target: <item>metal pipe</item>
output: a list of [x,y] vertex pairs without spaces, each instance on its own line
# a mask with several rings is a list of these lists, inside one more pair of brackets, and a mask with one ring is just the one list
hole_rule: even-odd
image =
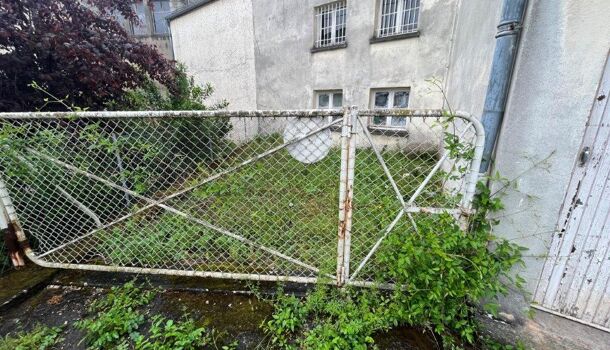
[[496,36],[496,43],[482,118],[486,136],[483,157],[480,168],[480,172],[484,173],[488,171],[494,148],[502,123],[511,82],[513,69],[518,50],[520,37],[525,10],[527,6],[527,0],[504,0],[501,17]]

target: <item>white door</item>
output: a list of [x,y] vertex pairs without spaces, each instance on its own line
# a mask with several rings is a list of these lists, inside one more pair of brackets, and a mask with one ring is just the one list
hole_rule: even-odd
[[561,212],[550,250],[533,300],[540,306],[601,329],[610,331],[610,161],[610,107],[608,94],[610,89],[610,60],[607,60],[582,143],[580,156],[575,166]]

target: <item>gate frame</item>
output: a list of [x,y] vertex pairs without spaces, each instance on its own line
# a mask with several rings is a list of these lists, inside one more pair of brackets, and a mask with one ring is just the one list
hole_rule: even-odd
[[[341,159],[339,201],[339,218],[337,248],[337,269],[336,278],[288,276],[204,271],[192,271],[171,269],[49,262],[38,256],[30,246],[27,236],[22,228],[4,181],[0,177],[0,206],[8,217],[8,224],[14,225],[19,243],[25,254],[33,263],[48,268],[71,269],[110,272],[121,272],[143,274],[159,274],[180,276],[263,281],[279,281],[303,283],[316,283],[320,281],[341,286],[350,285],[367,287],[380,285],[378,283],[365,281],[355,281],[349,276],[354,185],[357,124],[362,122],[360,117],[369,117],[378,115],[402,117],[431,118],[443,118],[454,117],[466,120],[475,132],[474,153],[468,172],[465,176],[465,190],[459,207],[454,212],[463,217],[468,217],[472,210],[472,202],[476,189],[485,136],[481,122],[467,113],[459,111],[448,116],[440,110],[379,109],[359,111],[355,105],[338,110],[321,110],[317,109],[303,110],[211,111],[165,111],[91,112],[34,112],[0,113],[0,119],[16,120],[92,118],[101,119],[144,118],[167,119],[191,117],[202,118],[222,117],[227,118],[275,118],[298,117],[306,118],[319,117],[342,117],[341,140]],[[338,119],[302,137],[283,144],[282,148],[338,124]],[[414,212],[427,212],[434,213],[431,208],[413,208],[405,204],[400,213],[410,215]],[[239,165],[242,166],[256,161],[269,154],[269,150]],[[143,208],[158,205],[164,200],[151,202]],[[372,255],[382,240],[380,240],[368,255]],[[439,168],[435,167],[429,175],[430,178]],[[215,178],[226,174],[221,171]],[[389,228],[382,239],[392,230]],[[443,163],[444,157],[436,164]],[[442,209],[436,213],[447,210]]]

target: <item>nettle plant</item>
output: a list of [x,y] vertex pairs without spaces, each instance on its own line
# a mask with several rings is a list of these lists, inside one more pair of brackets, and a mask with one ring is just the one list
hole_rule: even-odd
[[[501,199],[486,186],[487,178],[477,184],[477,193],[473,202],[474,212],[468,219],[467,228],[449,213],[417,216],[417,230],[392,232],[382,244],[376,254],[378,263],[384,270],[378,274],[379,285],[390,280],[395,283],[394,289],[360,289],[348,287],[341,290],[321,285],[303,299],[284,294],[281,288],[273,300],[274,312],[271,318],[262,325],[271,347],[286,349],[357,349],[376,348],[373,336],[399,326],[409,326],[423,329],[438,339],[439,346],[448,349],[478,348],[511,349],[515,346],[498,344],[481,335],[480,326],[475,316],[481,307],[490,314],[497,315],[498,306],[497,296],[507,294],[510,286],[522,287],[523,279],[511,272],[515,265],[523,264],[522,255],[523,248],[507,240],[493,236],[492,227],[499,222],[489,217],[503,208]],[[445,147],[454,169],[443,174],[446,180],[456,180],[464,176],[474,155],[474,148],[470,145],[462,143],[453,130],[449,130],[451,119],[443,123]]]

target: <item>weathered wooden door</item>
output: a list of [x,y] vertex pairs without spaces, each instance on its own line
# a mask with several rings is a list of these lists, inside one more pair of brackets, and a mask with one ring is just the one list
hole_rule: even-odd
[[552,243],[534,298],[535,302],[542,307],[598,328],[610,331],[610,141],[610,107],[608,95],[610,88],[610,62],[607,61],[587,126],[580,151],[566,195]]

